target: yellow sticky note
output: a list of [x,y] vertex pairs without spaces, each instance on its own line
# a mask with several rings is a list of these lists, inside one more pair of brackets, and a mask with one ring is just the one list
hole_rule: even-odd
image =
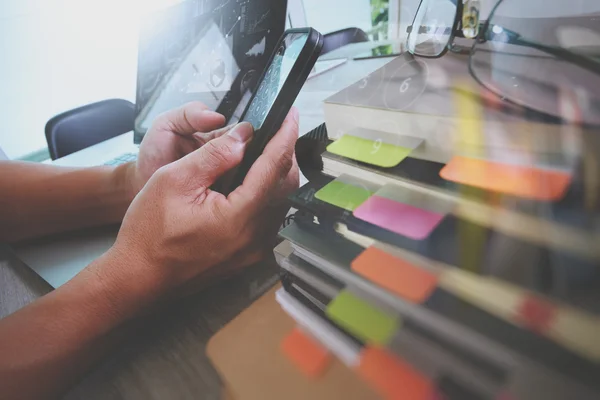
[[344,135],[326,148],[331,153],[362,162],[385,168],[390,168],[396,166],[412,152],[411,148],[394,145],[377,140],[372,140],[350,135]]

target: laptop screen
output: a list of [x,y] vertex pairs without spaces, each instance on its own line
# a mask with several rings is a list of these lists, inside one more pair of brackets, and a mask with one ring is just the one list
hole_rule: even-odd
[[237,122],[251,96],[277,42],[285,30],[287,2],[279,0],[188,0],[149,15],[142,23],[139,42],[136,105],[135,143],[139,144],[153,121],[159,114],[191,101],[201,101],[211,109],[223,114],[230,123]]

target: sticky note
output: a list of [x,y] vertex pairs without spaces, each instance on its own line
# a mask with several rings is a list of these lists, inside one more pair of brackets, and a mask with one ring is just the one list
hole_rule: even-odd
[[583,357],[600,363],[600,344],[597,334],[600,330],[600,319],[594,315],[557,305],[527,292],[516,286],[494,278],[479,276],[456,269],[443,270],[438,277],[438,287],[445,290],[485,311],[513,324],[533,331],[542,334]]
[[476,274],[482,274],[482,268],[484,264],[484,258],[486,253],[488,238],[491,233],[485,226],[476,224],[471,221],[460,219],[457,224],[456,234],[458,238],[458,266],[463,270]]
[[353,213],[355,217],[401,235],[408,237],[415,240],[421,240],[427,238],[438,224],[444,219],[445,215],[423,209],[374,195],[365,201],[365,202],[355,209]]
[[454,103],[456,107],[456,115],[458,130],[458,140],[456,144],[458,151],[465,150],[470,147],[482,149],[486,148],[485,138],[483,134],[485,131],[483,124],[484,120],[483,110],[477,96],[473,96],[473,82],[463,80],[455,83],[457,90],[453,91]]
[[455,206],[453,201],[443,198],[421,191],[412,189],[409,187],[392,184],[386,184],[379,189],[375,194],[376,196],[384,198],[430,211],[440,214],[447,214],[453,211]]
[[331,357],[330,353],[322,345],[298,328],[295,328],[289,335],[284,338],[281,344],[281,349],[287,357],[302,373],[311,378],[317,378],[322,375],[330,361]]
[[318,191],[315,195],[316,198],[320,200],[338,207],[351,211],[355,209],[368,199],[375,191],[367,186],[354,183],[348,183],[340,179],[332,181]]
[[600,330],[600,317],[563,306],[559,306],[549,301],[540,298],[512,284],[493,278],[480,276],[456,269],[449,269],[442,271],[438,277],[438,287],[485,311],[513,324],[533,331],[542,334],[583,357],[600,363],[600,342],[597,334]]
[[390,168],[396,166],[412,152],[412,149],[387,143],[380,140],[371,140],[351,135],[346,134],[328,146],[326,150],[331,153],[362,162],[385,168]]
[[349,292],[344,290],[327,306],[326,313],[329,318],[343,327],[358,338],[366,342],[371,343],[384,345],[389,341],[400,326],[400,317],[387,314]]
[[390,400],[430,400],[435,392],[433,384],[430,379],[420,373],[407,363],[396,356],[390,354],[383,349],[369,346],[362,351],[360,363],[358,367],[358,374],[375,390],[384,398]]
[[566,191],[571,179],[568,173],[537,168],[505,164],[478,159],[456,156],[440,172],[441,177],[447,180],[488,190],[542,201],[552,201],[560,199]]
[[496,400],[516,400],[516,398],[512,396],[509,392],[505,391],[503,391],[499,393],[495,399]]
[[556,316],[557,310],[553,304],[533,296],[525,296],[517,311],[517,319],[530,330],[539,333],[543,333],[550,329],[553,322]]
[[368,248],[352,261],[351,266],[352,270],[373,282],[405,299],[415,303],[421,303],[427,299],[436,287],[437,283],[437,275],[413,265],[407,261],[393,256],[378,248],[372,246]]

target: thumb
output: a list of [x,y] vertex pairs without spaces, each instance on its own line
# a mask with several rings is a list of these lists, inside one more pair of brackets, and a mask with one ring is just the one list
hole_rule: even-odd
[[251,124],[246,121],[237,125],[226,134],[210,141],[194,152],[189,154],[180,160],[180,166],[191,179],[187,180],[194,182],[194,186],[206,189],[213,185],[217,179],[240,164],[243,158],[245,149],[247,144],[253,136],[253,128]]

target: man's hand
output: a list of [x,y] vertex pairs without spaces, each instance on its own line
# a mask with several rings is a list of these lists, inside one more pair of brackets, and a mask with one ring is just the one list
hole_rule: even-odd
[[227,197],[210,189],[217,179],[241,162],[247,143],[251,140],[253,132],[251,124],[243,123],[217,135],[197,150],[178,160],[157,170],[132,203],[124,219],[118,238],[110,254],[125,260],[134,267],[128,271],[111,272],[125,275],[129,279],[137,279],[140,283],[160,292],[170,292],[186,288],[198,278],[203,278],[208,270],[217,267],[210,275],[223,273],[255,261],[263,255],[265,250],[272,251],[273,240],[289,206],[284,202],[288,195],[298,187],[299,174],[294,155],[294,148],[298,135],[298,113],[293,110],[280,129],[254,164],[242,184]]
[[155,120],[142,141],[138,158],[131,176],[132,193],[138,193],[154,173],[160,168],[180,159],[190,153],[196,150],[210,140],[224,133],[228,128],[220,129],[226,122],[224,116],[210,110],[201,102],[192,102],[162,114]]
[[[17,195],[5,215],[0,214],[0,225],[6,221],[14,239],[47,233],[70,212],[74,215],[59,227],[64,230],[80,226],[84,220],[90,225],[119,220],[125,215],[116,243],[111,249],[63,286],[0,321],[0,398],[21,399],[58,398],[112,347],[121,327],[162,298],[184,295],[218,275],[228,274],[259,259],[267,251],[271,252],[273,239],[288,207],[284,200],[298,185],[298,171],[293,154],[298,132],[297,112],[292,111],[280,130],[253,166],[242,185],[226,197],[209,189],[222,174],[240,163],[245,147],[252,135],[252,128],[248,123],[206,135],[194,134],[210,127],[191,123],[187,126],[152,131],[145,146],[153,152],[143,151],[139,170],[149,178],[130,206],[128,180],[125,173],[132,165],[78,170],[46,166],[0,163],[1,178],[19,176],[18,180],[0,179],[0,191]],[[173,133],[193,137],[188,146]],[[19,224],[34,227],[18,232]],[[186,121],[201,121],[187,116]]]

